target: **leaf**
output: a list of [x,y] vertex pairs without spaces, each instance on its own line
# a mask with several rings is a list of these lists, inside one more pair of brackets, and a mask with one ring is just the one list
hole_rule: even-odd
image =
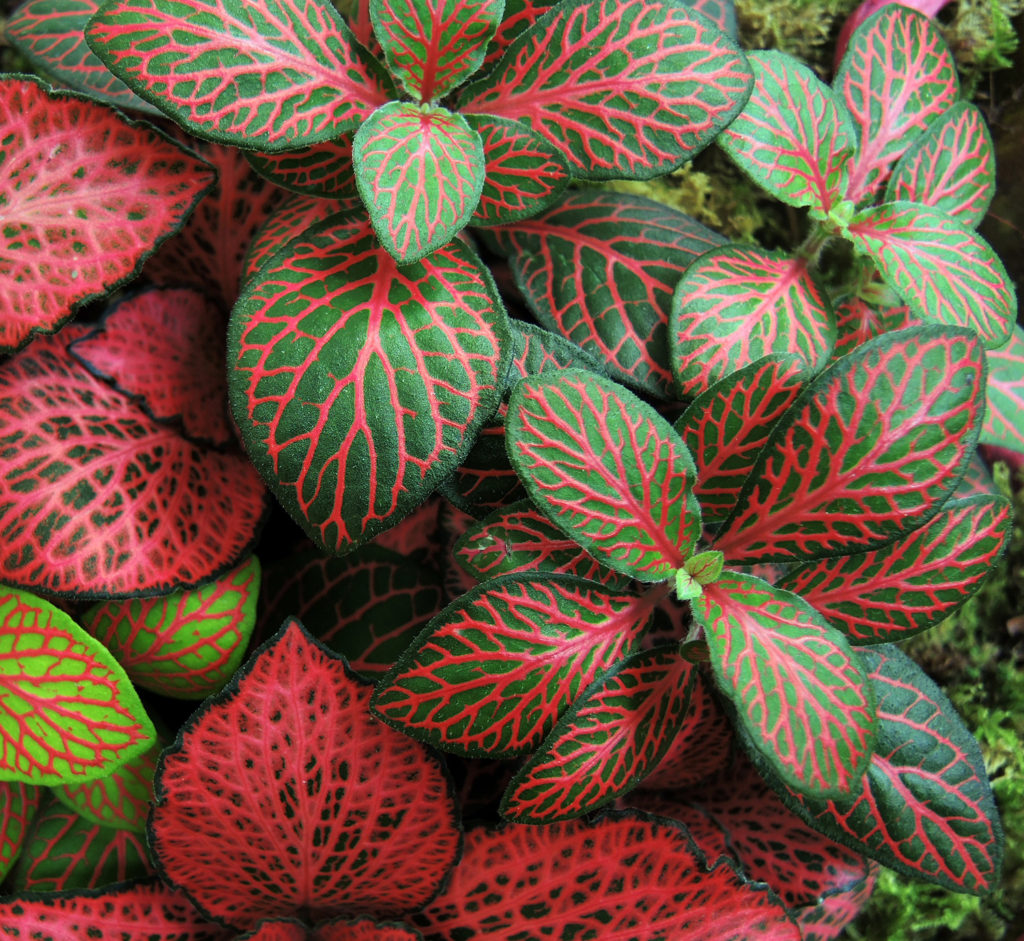
[[925,524],[941,507],[957,483],[976,444],[984,384],[982,348],[972,333],[947,327],[926,326],[893,333],[868,342],[840,360],[818,377],[776,425],[737,501],[737,509],[718,534],[713,546],[731,563],[806,560],[879,548]]
[[694,666],[680,656],[671,645],[635,653],[596,680],[561,719],[536,752],[519,769],[504,796],[499,810],[504,818],[523,823],[551,823],[593,812],[633,789],[665,753],[686,712],[693,684]]
[[509,353],[506,318],[487,275],[469,250],[454,242],[422,262],[401,267],[377,244],[366,221],[338,219],[309,230],[261,269],[234,309],[229,330],[229,390],[234,414],[250,454],[284,506],[318,545],[341,555],[390,527],[411,511],[463,460],[479,429],[498,406]]
[[859,146],[848,189],[848,198],[858,204],[883,187],[893,165],[935,118],[954,104],[959,96],[959,85],[954,60],[941,34],[929,18],[904,7],[890,5],[865,21],[854,34],[832,85],[848,107]]
[[243,934],[234,936],[237,941],[422,941],[422,935],[417,931],[403,924],[394,922],[377,922],[364,918],[353,920],[338,918],[318,923],[315,928],[308,928],[304,923],[293,918],[261,921],[256,928]]
[[920,319],[968,327],[979,333],[987,349],[994,349],[1006,343],[1016,317],[1017,301],[1004,265],[988,244],[970,228],[944,213],[922,207],[915,203],[897,202],[874,207],[857,214],[851,221],[847,234],[856,251],[871,257],[886,281]]
[[49,92],[42,83],[25,75],[0,77],[0,161],[4,166],[4,179],[0,187],[4,223],[0,227],[3,285],[0,294],[0,352],[21,347],[35,332],[54,332],[84,303],[105,294],[136,275],[144,259],[181,224],[215,179],[210,169],[147,126],[133,124],[112,108],[67,92]]
[[790,571],[779,581],[777,586],[800,595],[856,644],[874,644],[900,640],[938,624],[977,591],[1003,553],[1012,523],[1012,509],[1006,500],[999,497],[974,497],[963,500],[950,500],[927,525],[878,550],[805,564]]
[[100,326],[68,347],[73,355],[95,374],[114,383],[116,388],[139,401],[145,412],[159,422],[180,422],[188,438],[223,446],[235,439],[227,414],[227,389],[223,332],[225,319],[215,303],[191,288],[157,288],[144,290],[109,307]]
[[481,139],[485,163],[485,177],[480,200],[470,221],[475,225],[493,225],[506,224],[533,216],[546,209],[558,198],[570,180],[569,168],[564,156],[547,141],[520,122],[486,115],[466,115],[466,121]]
[[335,139],[301,149],[278,153],[244,152],[245,158],[258,173],[278,186],[302,194],[343,201],[355,208],[361,204],[357,193],[352,158],[353,134],[344,134]]
[[512,393],[506,425],[509,455],[532,500],[555,524],[605,566],[646,583],[668,580],[687,560],[700,534],[700,510],[692,491],[696,470],[691,456],[674,430],[654,409],[614,383],[581,370],[565,370],[553,378],[540,377],[521,380]]
[[517,284],[541,324],[563,335],[608,367],[625,382],[665,399],[675,395],[669,353],[668,323],[673,290],[687,266],[701,254],[725,241],[721,236],[679,212],[639,196],[599,190],[565,192],[553,208],[531,219],[492,230],[496,249],[507,256]]
[[393,95],[390,82],[329,3],[281,0],[108,0],[86,28],[86,40],[109,70],[141,96],[196,135],[213,141],[273,152],[324,142],[354,128]]
[[174,698],[201,699],[223,687],[242,661],[254,626],[260,582],[260,566],[256,556],[250,556],[245,562],[201,588],[163,596],[104,602],[90,608],[83,617],[83,626],[111,651],[137,685]]
[[683,397],[699,396],[714,383],[769,354],[797,353],[812,372],[825,365],[835,341],[836,327],[829,299],[812,275],[805,259],[753,247],[730,245],[707,252],[690,265],[674,291],[670,326],[672,363],[678,392]]
[[738,166],[760,186],[788,205],[811,208],[811,218],[824,219],[844,197],[849,182],[849,166],[855,143],[848,133],[834,94],[807,66],[787,54],[773,51],[750,53],[747,57],[754,74],[754,85],[751,97],[735,120],[720,135],[717,142]]
[[944,694],[924,672],[898,648],[887,645],[861,651],[878,703],[879,729],[875,753],[868,768],[863,789],[858,794],[825,801],[783,793],[783,798],[811,825],[835,839],[901,873],[958,891],[982,895],[999,883],[1004,841],[980,748]]
[[697,154],[737,114],[750,89],[750,72],[734,42],[678,3],[651,4],[645,0],[562,0],[514,40],[499,63],[487,76],[462,91],[458,108],[467,113],[494,115],[524,122],[566,156],[574,177],[593,180],[615,178],[646,179],[669,172]]
[[918,135],[895,167],[886,187],[885,202],[912,201],[933,207],[952,216],[967,226],[976,226],[985,215],[995,190],[995,160],[993,143],[981,112],[974,104],[959,100],[943,114],[930,122],[926,131]]
[[843,295],[835,301],[835,310],[837,329],[837,339],[832,355],[833,361],[857,348],[868,340],[886,333],[921,324],[921,320],[905,305],[891,306],[881,306],[854,295]]
[[622,593],[614,594],[594,583],[560,574],[505,575],[471,590],[443,610],[380,683],[373,700],[373,711],[393,727],[439,748],[472,757],[512,757],[533,749],[551,730],[559,717],[594,679],[632,649],[652,618],[651,601]]
[[988,378],[985,416],[980,438],[981,443],[1000,445],[1018,451],[1024,451],[1024,428],[1021,423],[1021,417],[1024,413],[1024,328],[1016,324],[1008,342],[1001,347],[986,353],[988,364]]
[[31,824],[39,808],[42,792],[40,788],[17,781],[0,781],[0,881],[5,877],[21,852]]
[[489,73],[500,59],[513,40],[542,16],[558,0],[506,0],[501,21],[493,38],[489,44],[483,65],[483,70]]
[[716,383],[695,399],[673,425],[696,463],[696,481],[692,490],[700,503],[703,526],[712,526],[725,520],[735,506],[740,492],[773,428],[794,401],[808,379],[806,366],[796,354],[775,354],[755,361]]
[[776,901],[763,887],[750,885],[725,865],[707,872],[683,828],[664,820],[649,819],[635,813],[607,815],[596,821],[577,821],[540,826],[511,825],[492,831],[476,828],[467,834],[464,856],[445,890],[415,921],[431,937],[481,936],[507,941],[519,938],[628,938],[632,941],[768,941],[798,941],[800,934]]
[[154,880],[70,895],[47,894],[28,897],[7,896],[0,900],[0,933],[12,938],[31,938],[35,941],[80,941],[83,937],[101,941],[120,941],[125,937],[144,936],[149,941],[225,941],[224,928],[206,921],[183,895]]
[[494,34],[504,6],[502,0],[370,0],[369,11],[375,34],[381,45],[391,74],[400,81],[407,92],[420,102],[430,102],[442,98],[480,68],[489,42]]
[[64,349],[65,342],[83,334],[66,328],[60,338],[38,338],[29,348],[6,362],[0,376],[0,437],[7,459],[0,477],[0,531],[4,532],[6,553],[0,558],[0,577],[5,582],[55,593],[70,593],[80,599],[171,591],[206,581],[235,564],[253,542],[264,511],[264,488],[248,461],[241,454],[214,451],[188,442],[168,426],[154,423],[128,397],[95,378]]
[[753,745],[787,784],[804,793],[820,795],[843,794],[855,789],[868,763],[875,736],[875,704],[863,671],[845,639],[800,597],[781,590],[756,577],[727,572],[715,583],[705,586],[703,596],[692,603],[694,617],[704,630],[717,684],[734,702],[740,724],[751,737]]
[[401,265],[418,261],[449,241],[467,223],[477,207],[483,187],[485,162],[482,141],[462,116],[438,107],[390,101],[364,121],[355,135],[353,150],[356,184],[378,238]]
[[710,20],[721,30],[735,39],[738,33],[734,0],[684,0],[693,10],[705,16]]
[[0,592],[0,727],[0,778],[34,784],[55,785],[99,778],[150,747],[155,737],[154,729],[126,674],[109,653],[59,609],[30,593],[4,587]]
[[100,5],[99,0],[28,0],[22,3],[6,23],[5,33],[12,45],[38,69],[53,76],[62,84],[116,106],[156,114],[158,110],[132,93],[124,83],[112,75],[85,43],[84,30],[91,16],[96,13]]
[[375,721],[367,711],[371,688],[352,676],[340,658],[321,647],[292,619],[245,665],[225,691],[209,699],[184,726],[174,747],[164,752],[155,783],[157,799],[150,823],[150,843],[167,880],[182,887],[209,914],[244,931],[263,918],[287,916],[299,911],[311,922],[349,911],[392,916],[419,908],[433,896],[456,856],[460,839],[451,787],[438,761],[419,745]]

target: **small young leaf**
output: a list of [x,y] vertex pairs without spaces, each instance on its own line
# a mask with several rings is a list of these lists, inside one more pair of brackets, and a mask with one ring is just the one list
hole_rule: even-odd
[[506,427],[510,459],[535,504],[560,528],[602,564],[644,582],[666,581],[684,564],[700,534],[700,510],[692,491],[695,475],[694,461],[673,428],[653,408],[612,382],[581,370],[564,370],[555,377],[528,378],[518,383],[511,396]]
[[1000,348],[988,351],[986,355],[989,367],[985,416],[980,438],[981,443],[1000,445],[1024,453],[1024,423],[1020,420],[1024,412],[1024,328],[1016,324],[1008,342]]
[[0,880],[4,879],[21,852],[31,823],[39,808],[41,797],[44,792],[41,788],[18,781],[0,781]]

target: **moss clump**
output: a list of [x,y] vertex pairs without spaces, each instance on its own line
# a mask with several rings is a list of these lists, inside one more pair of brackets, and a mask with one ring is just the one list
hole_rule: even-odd
[[859,0],[737,0],[736,7],[742,45],[751,49],[777,49],[794,55],[812,67],[824,78],[830,77],[835,39],[845,19],[859,4]]
[[963,83],[964,98],[974,98],[984,77],[992,72],[1013,67],[1013,57],[1018,47],[1018,37],[1012,20],[1024,11],[1024,0],[958,0],[952,20],[943,26],[943,32],[957,61]]

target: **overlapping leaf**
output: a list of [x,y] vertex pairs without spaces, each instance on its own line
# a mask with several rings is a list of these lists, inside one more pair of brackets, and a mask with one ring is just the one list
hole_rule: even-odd
[[1009,503],[1002,498],[982,496],[948,502],[927,525],[878,550],[806,564],[784,575],[777,585],[801,596],[858,645],[897,641],[933,626],[956,609],[976,591],[1000,557],[1009,534],[1013,515]]
[[85,39],[108,68],[142,97],[202,138],[273,152],[323,142],[352,130],[394,94],[387,77],[360,45],[330,3],[269,0],[256,4],[248,0],[109,0],[90,22]]
[[674,429],[653,408],[610,381],[581,370],[564,370],[555,377],[528,378],[519,383],[511,396],[506,427],[510,459],[533,500],[548,517],[601,563],[624,574],[646,582],[666,581],[687,560],[700,533],[700,508],[692,492],[695,475],[694,461]]
[[449,751],[472,756],[516,756],[536,746],[552,730],[558,718],[590,683],[634,647],[653,616],[650,600],[611,592],[594,583],[565,575],[505,575],[469,591],[442,612],[381,682],[373,700],[374,712],[402,731]]
[[754,86],[750,99],[735,120],[723,132],[716,141],[748,175],[782,202],[799,207],[809,207],[814,218],[823,219],[844,197],[848,184],[850,163],[854,142],[848,133],[833,93],[809,68],[790,56],[779,52],[767,51],[747,55],[754,74]]
[[723,526],[713,545],[735,563],[810,559],[877,548],[921,526],[938,511],[956,485],[975,446],[980,427],[984,382],[984,355],[977,338],[966,330],[928,325],[898,332],[870,341],[835,363],[807,389],[776,426],[739,498],[737,511]]
[[721,30],[736,39],[738,34],[735,6],[734,0],[684,0],[689,6],[709,19]]
[[38,787],[15,781],[0,781],[0,881],[5,877],[21,851],[31,822],[39,808],[42,791]]
[[670,332],[673,338],[671,353],[677,391],[686,398],[704,393],[713,383],[769,354],[796,353],[813,372],[825,364],[835,342],[836,328],[828,297],[816,282],[805,259],[754,247],[734,245],[709,251],[688,267],[673,296]]
[[994,349],[1006,343],[1016,316],[1016,297],[1004,265],[989,245],[970,228],[947,214],[906,202],[895,202],[864,210],[853,218],[846,233],[857,251],[867,255],[874,261],[883,277],[917,316],[923,320],[969,327],[980,335],[988,349]]
[[287,509],[318,544],[334,552],[348,551],[399,521],[423,500],[466,454],[478,429],[497,407],[509,352],[505,317],[488,278],[472,254],[455,241],[422,262],[400,267],[377,243],[366,221],[338,221],[315,227],[259,271],[233,312],[229,334],[230,392],[234,414],[253,459]]
[[512,41],[528,27],[538,20],[557,0],[506,0],[501,21],[493,38],[488,47],[483,66],[485,71],[490,71],[500,59]]
[[152,782],[161,747],[158,740],[146,751],[130,759],[110,774],[92,781],[51,789],[54,796],[64,805],[89,822],[108,828],[123,829],[144,833],[151,800],[153,795]]
[[439,763],[422,746],[373,720],[367,709],[371,688],[354,677],[340,659],[318,645],[292,620],[240,672],[229,689],[206,702],[183,729],[175,746],[164,753],[156,780],[157,800],[150,823],[150,841],[166,878],[183,887],[204,910],[236,928],[251,929],[263,918],[301,913],[312,922],[350,911],[394,916],[420,907],[432,897],[456,856],[460,839],[449,782]]
[[563,0],[513,41],[500,63],[488,76],[463,91],[459,108],[469,113],[490,114],[523,121],[567,156],[573,175],[587,179],[628,178],[645,179],[670,171],[700,151],[737,113],[750,90],[750,71],[733,41],[677,2],[648,3],[643,0]]
[[526,823],[551,823],[580,816],[599,809],[635,787],[667,750],[687,711],[696,668],[671,646],[635,653],[593,683],[562,718],[542,745],[516,773],[501,803],[501,814],[508,819]]
[[365,918],[351,920],[339,917],[318,923],[314,928],[309,928],[302,922],[294,918],[265,920],[251,931],[235,936],[235,941],[422,941],[422,935],[414,929],[398,922],[378,922]]
[[0,161],[5,169],[0,191],[4,222],[0,236],[2,287],[0,291],[0,351],[21,347],[34,331],[55,331],[84,302],[102,295],[136,274],[145,258],[182,223],[214,178],[211,169],[145,125],[135,125],[108,106],[65,92],[48,92],[40,82],[24,75],[0,78]]
[[353,134],[344,134],[335,139],[298,150],[271,154],[245,151],[245,157],[256,171],[276,185],[297,193],[330,199],[343,200],[355,207],[359,203],[352,161]]
[[1024,328],[1018,325],[1013,328],[1009,342],[998,349],[988,351],[987,358],[989,367],[985,416],[980,440],[985,443],[1000,445],[1019,451],[1024,451],[1024,423],[1020,420],[1024,412]]
[[833,360],[851,351],[868,340],[888,332],[903,329],[922,322],[906,305],[884,306],[855,295],[845,295],[836,300],[835,307],[837,337],[832,356]]
[[802,599],[752,576],[726,573],[715,583],[704,586],[704,596],[693,603],[694,615],[705,631],[717,682],[734,702],[739,720],[756,747],[787,782],[799,791],[817,794],[847,793],[854,789],[867,764],[875,735],[875,707],[864,672],[845,639]]

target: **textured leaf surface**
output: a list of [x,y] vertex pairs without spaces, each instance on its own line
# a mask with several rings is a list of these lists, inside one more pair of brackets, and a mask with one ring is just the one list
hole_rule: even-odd
[[896,641],[940,623],[976,591],[1000,557],[1009,534],[1013,515],[1009,503],[999,497],[974,497],[950,502],[925,526],[876,551],[809,563],[785,574],[777,586],[800,595],[856,644],[869,644]]
[[214,179],[210,169],[145,125],[134,125],[110,107],[61,92],[48,92],[42,84],[25,76],[0,78],[0,161],[4,166],[4,181],[0,185],[3,225],[0,229],[0,351],[21,347],[33,332],[56,330],[78,306],[123,283],[138,271],[143,258],[179,226]]
[[104,602],[89,609],[83,617],[83,626],[111,651],[137,685],[174,698],[199,699],[219,690],[228,680],[242,661],[254,626],[260,582],[260,567],[256,556],[250,556],[245,562],[201,588],[163,596]]
[[980,440],[985,443],[1000,445],[1019,451],[1024,451],[1024,346],[1024,328],[1016,324],[1007,344],[986,354],[989,366],[985,416]]
[[201,137],[273,152],[326,141],[354,128],[391,95],[390,84],[329,3],[276,0],[110,0],[91,21],[86,32],[87,41],[111,71],[145,99]]
[[[243,668],[230,688],[207,702],[184,727],[174,748],[164,753],[156,782],[157,801],[150,824],[150,840],[166,877],[183,887],[204,910],[237,928],[251,928],[261,919],[302,911],[311,922],[352,910],[393,915],[420,907],[433,895],[455,858],[459,842],[452,793],[440,765],[424,748],[375,721],[367,710],[371,688],[348,673],[342,660],[317,645],[296,621],[291,621]],[[225,828],[225,819],[239,825]]]
[[484,62],[484,70],[489,72],[499,60],[513,40],[542,16],[549,8],[555,4],[556,0],[506,0],[501,21],[487,51]]
[[567,155],[573,175],[587,179],[627,178],[646,179],[673,169],[700,151],[739,110],[750,89],[750,71],[734,42],[672,0],[563,0],[513,42],[500,63],[487,77],[465,89],[460,98],[461,110],[521,120]]
[[275,207],[255,232],[245,257],[241,281],[243,285],[250,281],[264,264],[271,260],[286,244],[309,229],[325,221],[337,212],[354,208],[345,202],[298,194],[292,194]]
[[606,191],[585,190],[566,193],[551,210],[525,221],[494,230],[495,246],[508,257],[517,283],[540,323],[570,339],[629,383],[668,399],[674,394],[669,352],[668,323],[673,291],[686,267],[699,256],[725,239],[681,213],[642,197]]
[[402,731],[449,751],[467,755],[511,757],[535,747],[550,732],[558,718],[589,684],[634,647],[652,618],[651,602],[631,595],[612,593],[591,582],[560,575],[511,575],[489,581],[456,600],[441,613],[380,684],[373,701],[374,711]]
[[906,305],[882,306],[854,295],[846,295],[836,299],[835,310],[837,326],[837,338],[832,356],[833,360],[850,352],[868,340],[888,332],[903,329],[923,322]]
[[148,748],[155,738],[154,729],[126,674],[109,653],[59,609],[27,592],[4,588],[0,596],[0,778],[49,785],[99,777]]
[[[740,496],[737,512],[725,524],[714,545],[732,562],[779,561],[816,558],[877,548],[924,524],[939,509],[957,483],[977,439],[982,401],[984,359],[978,339],[964,330],[930,326],[906,330],[868,342],[835,364],[816,380],[776,426]],[[869,403],[886,402],[884,411]]]
[[825,802],[788,795],[798,813],[828,835],[902,873],[932,881],[954,890],[982,894],[997,884],[1002,857],[1002,835],[980,748],[941,690],[900,649],[886,645],[861,652],[878,701],[879,734],[862,793]]
[[416,507],[463,459],[478,429],[498,405],[509,347],[505,317],[487,277],[471,252],[454,242],[421,263],[399,267],[377,243],[366,221],[325,223],[294,242],[253,280],[233,314],[229,334],[230,392],[235,416],[253,459],[287,509],[317,543],[331,551],[346,552],[394,524]]
[[5,34],[11,42],[32,64],[71,88],[97,97],[111,104],[157,114],[157,109],[136,96],[102,64],[85,42],[84,31],[89,20],[99,9],[100,3],[95,0],[29,0],[19,6],[6,23]]
[[850,159],[854,143],[846,129],[833,93],[809,68],[790,56],[779,52],[767,51],[747,55],[754,74],[754,87],[750,98],[738,116],[723,132],[717,142],[748,175],[778,199],[792,206],[811,208],[813,217],[823,218],[843,199],[848,182]]
[[501,814],[508,819],[525,823],[551,823],[593,812],[633,789],[665,752],[686,714],[696,668],[672,647],[663,647],[635,653],[593,683],[561,720],[541,746],[518,771],[501,802]]
[[735,5],[734,0],[683,0],[689,6],[709,19],[721,30],[734,38],[737,38],[737,27]]
[[966,225],[976,226],[985,215],[995,190],[995,158],[992,140],[980,110],[972,103],[959,101],[930,123],[927,130],[918,136],[893,170],[885,194],[885,201],[907,200],[928,205],[947,213]]
[[336,139],[297,150],[271,154],[245,151],[245,157],[256,171],[276,185],[297,193],[332,199],[351,201],[354,207],[359,202],[352,161],[353,134],[344,134]]
[[863,671],[842,635],[833,629],[803,600],[754,577],[726,572],[716,583],[704,587],[704,596],[693,603],[694,618],[704,627],[717,682],[736,704],[739,719],[758,749],[790,785],[803,792],[822,794],[848,792],[854,788],[869,759],[875,734],[875,708]]
[[53,788],[52,792],[59,801],[85,819],[101,826],[144,833],[151,800],[153,795],[152,782],[161,745],[158,740],[148,750],[137,755],[106,776],[84,783]]
[[762,941],[799,941],[799,931],[785,916],[782,907],[762,889],[748,886],[728,866],[706,873],[683,828],[633,815],[606,816],[595,822],[573,822],[540,826],[510,825],[496,831],[474,830],[467,834],[465,853],[447,888],[417,919],[427,934],[453,938],[458,930],[503,941],[526,937],[628,938],[632,941]]
[[145,411],[158,421],[180,420],[186,436],[219,445],[226,445],[234,439],[228,416],[223,314],[212,300],[190,288],[147,289],[110,309],[99,327],[70,346],[73,354],[99,376],[113,380],[118,389],[139,400]]
[[927,16],[897,5],[890,5],[866,21],[855,33],[833,83],[848,108],[860,144],[850,181],[848,197],[857,203],[883,186],[893,165],[931,121],[955,103],[960,92],[954,60],[939,31]]
[[988,350],[998,348],[1008,340],[1017,312],[1016,297],[1004,265],[988,244],[971,229],[944,213],[923,208],[915,203],[887,203],[860,213],[850,223],[848,235],[857,250],[873,259],[883,277],[917,316],[924,320],[968,327],[980,334]]
[[693,459],[672,427],[653,408],[610,381],[580,370],[565,370],[554,377],[525,378],[512,393],[506,427],[510,458],[531,497],[550,519],[599,561],[617,571],[645,582],[664,581],[685,563],[700,533],[700,510],[692,491],[695,474]]
[[780,252],[769,252],[756,247],[732,245],[708,252],[689,266],[674,292],[670,331],[674,339],[671,354],[677,389],[681,396],[692,397],[706,391],[713,383],[769,354],[797,353],[813,372],[825,364],[835,341],[836,327],[828,298],[811,275],[806,260]]
[[80,941],[84,937],[102,941],[120,941],[125,937],[145,936],[150,941],[225,941],[224,929],[205,920],[183,895],[154,881],[70,896],[46,895],[27,898],[7,897],[0,900],[0,932],[10,938],[38,941]]
[[484,183],[485,161],[482,140],[463,117],[439,107],[392,101],[376,110],[359,128],[354,138],[353,155],[357,188],[369,212],[375,231],[387,250],[402,264],[417,261],[448,242],[469,220],[477,207]]
[[4,878],[21,851],[31,822],[39,808],[42,791],[35,786],[16,781],[0,781],[0,879]]
[[265,920],[251,931],[235,936],[235,941],[421,941],[422,937],[416,929],[394,922],[380,923],[364,918],[350,920],[339,918],[321,922],[314,928],[309,928],[303,923],[293,918]]
[[793,402],[808,378],[804,363],[796,354],[779,354],[763,358],[737,371],[714,385],[695,399],[673,425],[697,464],[694,491],[700,504],[703,524],[707,526],[723,522],[735,506],[743,485],[774,426]]
[[7,450],[7,461],[0,479],[0,528],[5,534],[6,553],[0,558],[0,577],[11,583],[92,598],[172,590],[211,578],[237,561],[254,539],[264,508],[264,488],[244,455],[210,450],[188,442],[168,426],[155,423],[127,397],[94,377],[64,349],[62,342],[82,334],[65,329],[60,338],[38,338],[29,348],[6,362],[0,374],[0,439]]

